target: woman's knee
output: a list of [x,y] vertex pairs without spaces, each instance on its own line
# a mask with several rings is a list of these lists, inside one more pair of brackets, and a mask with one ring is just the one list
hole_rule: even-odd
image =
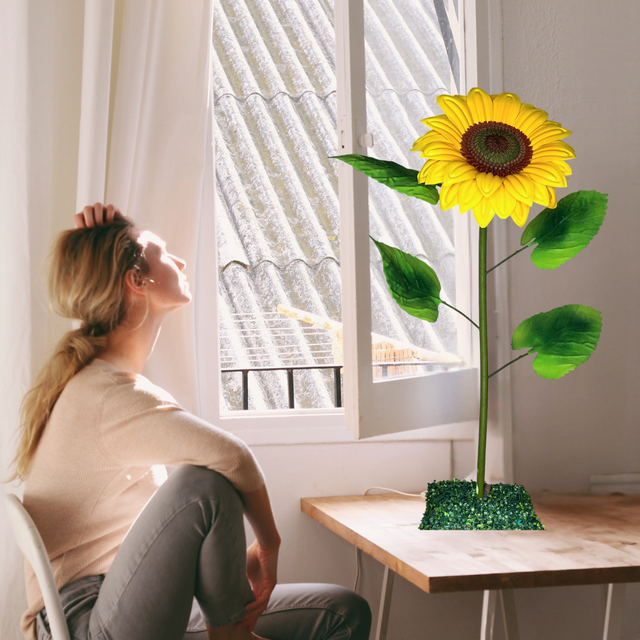
[[336,602],[339,606],[341,611],[345,617],[345,623],[351,633],[350,640],[368,640],[372,621],[372,615],[370,607],[367,601],[363,597],[347,588],[338,592],[335,594]]
[[182,465],[170,474],[168,479],[162,486],[160,490],[171,495],[173,499],[181,501],[199,501],[203,500],[219,504],[229,516],[233,512],[243,513],[243,505],[239,494],[230,481],[221,474],[205,467],[190,465]]
[[346,640],[368,640],[371,626],[371,610],[366,600],[348,588],[334,584],[318,583],[277,584],[267,609],[256,625],[256,632],[259,636],[278,638],[294,637],[318,639],[327,638]]

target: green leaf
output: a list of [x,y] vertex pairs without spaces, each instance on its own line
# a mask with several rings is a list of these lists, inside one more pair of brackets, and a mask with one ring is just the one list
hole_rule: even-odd
[[544,269],[553,269],[567,261],[584,249],[598,232],[603,222],[607,207],[607,195],[594,191],[579,191],[568,195],[559,201],[555,209],[545,209],[528,224],[521,237],[521,245],[523,246],[535,240],[537,244],[531,255],[532,262],[538,267]]
[[596,348],[600,336],[602,325],[601,315],[599,311],[583,305],[566,305],[531,317],[523,321],[514,332],[512,339],[512,349],[517,350],[530,347],[529,353],[538,352],[533,362],[533,369],[543,378],[558,379],[587,360]]
[[434,185],[427,185],[419,183],[417,179],[418,171],[407,168],[391,161],[386,161],[355,154],[340,155],[330,157],[341,160],[359,171],[385,185],[405,195],[411,196],[435,205],[439,200],[439,193]]
[[439,297],[441,286],[435,271],[421,260],[409,254],[371,238],[380,252],[382,258],[384,273],[392,296],[403,310],[415,317],[434,323],[438,317],[438,306],[441,301]]

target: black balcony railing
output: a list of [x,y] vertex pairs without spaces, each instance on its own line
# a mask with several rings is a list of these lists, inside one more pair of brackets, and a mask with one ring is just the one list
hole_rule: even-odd
[[294,393],[294,379],[293,372],[299,370],[324,369],[332,369],[334,372],[334,402],[336,407],[342,407],[341,374],[342,364],[329,364],[321,365],[317,364],[315,365],[277,366],[269,367],[227,368],[221,370],[222,373],[236,373],[240,372],[242,375],[242,405],[243,410],[248,410],[248,376],[249,372],[279,371],[287,371],[289,409],[295,408]]
[[[249,372],[280,371],[287,371],[289,409],[295,408],[294,389],[294,371],[307,370],[332,369],[334,373],[334,403],[336,408],[342,407],[342,391],[341,370],[344,364],[317,364],[311,365],[256,367],[223,368],[220,373],[242,373],[242,410],[248,410],[249,401],[248,388]],[[376,362],[372,363],[373,368],[382,368],[382,377],[388,377],[389,367],[410,366],[430,366],[433,370],[438,363],[423,361],[408,361],[406,362]]]

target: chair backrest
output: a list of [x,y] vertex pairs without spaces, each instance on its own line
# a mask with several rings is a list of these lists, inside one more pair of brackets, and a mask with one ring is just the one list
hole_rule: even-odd
[[32,519],[17,496],[7,493],[5,500],[8,515],[17,544],[31,565],[38,581],[43,597],[48,620],[53,640],[70,640],[70,637],[59,594],[55,581],[49,559],[41,537]]

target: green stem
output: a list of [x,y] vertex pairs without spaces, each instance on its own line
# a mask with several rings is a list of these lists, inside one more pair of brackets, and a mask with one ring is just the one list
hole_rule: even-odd
[[480,360],[480,403],[477,476],[477,498],[483,498],[484,494],[485,461],[488,407],[488,349],[487,326],[487,298],[486,283],[487,275],[486,264],[487,242],[487,228],[479,228],[479,284]]
[[516,251],[495,265],[490,269],[486,272],[489,273],[505,262],[519,253],[530,247],[535,241],[536,240],[532,240],[532,241],[520,249]]
[[504,365],[498,369],[488,376],[490,378],[507,367],[519,360],[531,354],[528,352],[524,354],[523,354]]
[[440,299],[439,301],[446,306],[457,312],[465,318],[478,329],[480,328],[472,319],[462,312],[456,308],[451,305]]

